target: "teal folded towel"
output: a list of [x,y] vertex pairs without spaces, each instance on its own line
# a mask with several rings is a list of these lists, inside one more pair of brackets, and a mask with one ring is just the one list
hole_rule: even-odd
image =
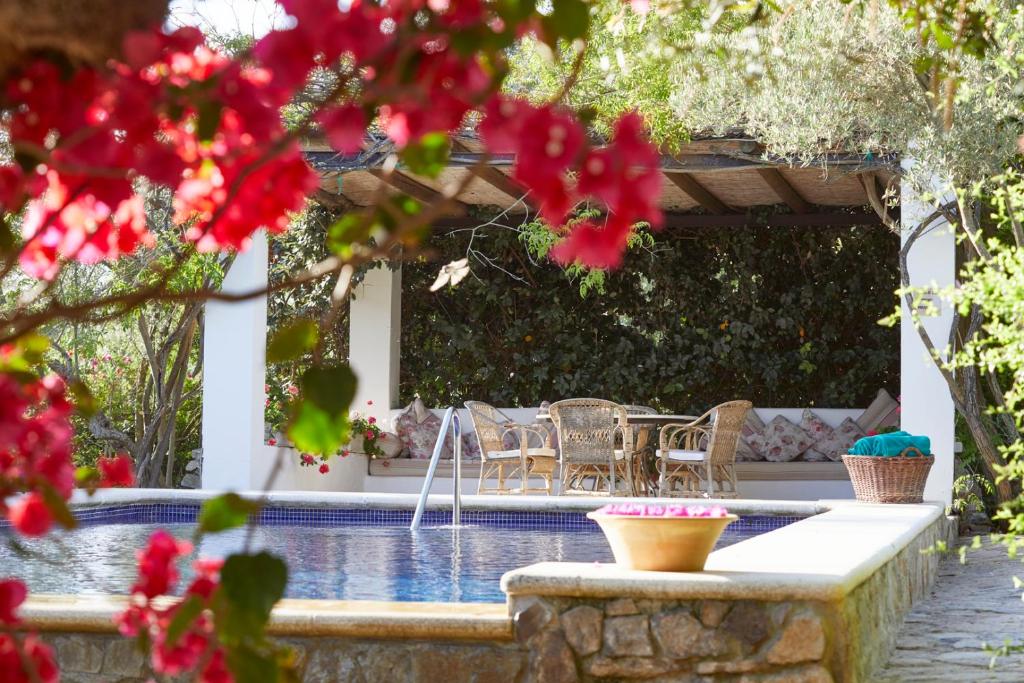
[[898,431],[863,438],[855,442],[848,452],[852,455],[882,456],[886,457],[897,456],[909,447],[914,447],[926,455],[930,455],[930,439],[926,436],[914,436],[904,431]]

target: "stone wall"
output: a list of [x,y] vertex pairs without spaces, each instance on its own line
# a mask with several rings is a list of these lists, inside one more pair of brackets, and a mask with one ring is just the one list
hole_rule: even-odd
[[[352,639],[329,637],[281,638],[296,651],[304,683],[511,683],[524,680],[529,654],[515,643],[483,642],[454,642]],[[142,654],[136,649],[134,641],[114,634],[83,633],[65,634],[44,634],[44,639],[54,647],[61,670],[61,683],[140,683],[150,679]]]
[[842,600],[831,602],[816,601],[694,600],[679,601],[620,598],[615,600],[527,596],[512,598],[516,638],[531,652],[525,680],[537,683],[562,683],[647,680],[662,683],[867,683],[892,653],[901,624],[912,603],[923,596],[936,578],[938,556],[923,552],[938,540],[951,541],[954,529],[945,517],[941,517]]

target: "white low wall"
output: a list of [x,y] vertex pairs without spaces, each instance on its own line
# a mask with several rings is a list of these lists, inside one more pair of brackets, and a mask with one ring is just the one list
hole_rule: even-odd
[[[848,417],[855,420],[864,412],[864,408],[815,408],[810,409],[830,426],[837,427]],[[754,407],[754,412],[766,423],[780,414],[792,422],[799,424],[804,408],[758,408]],[[516,423],[527,424],[534,422],[538,413],[538,408],[497,408]],[[457,411],[465,434],[475,432],[468,410],[460,407]],[[389,430],[392,426],[395,418],[402,413],[405,409],[391,409],[390,414]],[[430,411],[439,417],[443,417],[446,409],[442,408],[434,408]]]

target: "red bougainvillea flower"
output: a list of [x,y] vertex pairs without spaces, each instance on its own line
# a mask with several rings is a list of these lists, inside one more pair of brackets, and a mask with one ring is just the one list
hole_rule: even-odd
[[[6,515],[16,530],[27,535],[41,535],[51,528],[53,516],[40,492],[44,486],[66,501],[74,487],[74,467],[71,457],[73,432],[70,422],[72,407],[65,395],[65,385],[57,376],[48,376],[40,380],[23,382],[8,374],[0,374],[0,513]],[[3,501],[22,492],[27,492],[7,505]],[[11,348],[0,348],[0,357],[11,353]]]
[[341,107],[337,107],[326,110],[319,115],[318,119],[332,147],[337,151],[344,154],[351,154],[360,150],[365,136],[367,124],[366,117],[361,107],[350,104]]
[[329,467],[327,463],[320,464],[319,471],[321,474],[325,474],[329,472]]
[[122,453],[114,457],[102,457],[96,462],[101,475],[99,487],[130,487],[135,486],[134,465],[130,456]]
[[567,265],[578,261],[592,268],[613,269],[620,265],[632,225],[622,220],[610,220],[603,226],[599,226],[589,221],[574,226],[568,236],[553,247],[550,253],[552,259],[561,264]]
[[181,620],[180,609],[197,599],[202,608],[209,608],[219,585],[219,574],[224,561],[202,558],[194,562],[195,577],[185,591],[182,601],[167,606],[153,599],[174,589],[177,579],[175,560],[182,554],[191,550],[191,545],[175,540],[167,532],[159,531],[152,536],[146,549],[140,553],[139,580],[133,588],[132,602],[116,619],[120,633],[130,637],[144,637],[150,644],[150,664],[155,672],[168,676],[182,676],[200,668],[198,680],[216,682],[234,680],[225,665],[221,647],[217,640],[213,622],[207,613],[201,612],[178,625],[183,629],[176,634],[173,641],[168,638],[171,624]]
[[16,614],[17,608],[23,603],[27,596],[27,590],[23,582],[17,579],[8,579],[0,580],[0,623],[10,625],[16,624],[19,620]]
[[8,506],[8,518],[15,529],[23,535],[32,537],[47,534],[53,523],[53,517],[43,498],[39,493],[32,491],[19,498]]
[[[0,680],[4,683],[56,683],[59,679],[59,671],[54,659],[53,650],[33,634],[21,638],[20,649],[10,634],[0,632]],[[32,675],[26,670],[26,666],[32,667]]]
[[192,543],[178,540],[164,530],[157,530],[151,536],[145,548],[138,553],[138,565],[139,577],[132,589],[132,593],[141,594],[147,598],[151,598],[168,593],[177,582],[179,574],[176,565],[178,557],[192,552]]

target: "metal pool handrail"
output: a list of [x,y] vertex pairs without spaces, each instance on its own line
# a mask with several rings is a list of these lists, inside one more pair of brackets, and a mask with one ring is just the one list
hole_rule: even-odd
[[432,455],[425,480],[410,527],[411,530],[419,530],[434,476],[446,436],[450,427],[453,435],[453,525],[461,525],[461,456],[462,452],[461,435],[461,421],[454,407],[449,407],[445,412]]

